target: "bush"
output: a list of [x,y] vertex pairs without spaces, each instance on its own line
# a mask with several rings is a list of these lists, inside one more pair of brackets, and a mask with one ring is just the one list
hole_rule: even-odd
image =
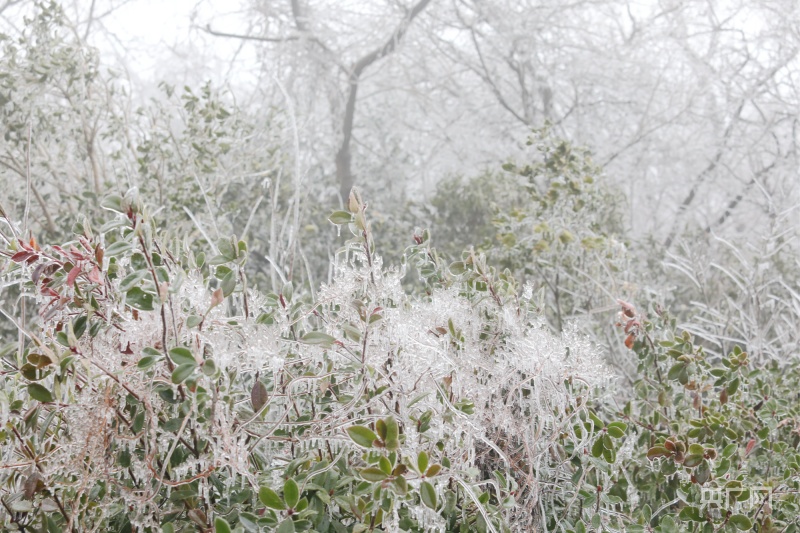
[[206,258],[181,239],[162,234],[132,192],[103,202],[117,217],[98,230],[83,224],[74,240],[61,246],[44,246],[10,232],[3,268],[5,284],[20,284],[25,298],[39,307],[38,320],[22,325],[24,338],[4,349],[1,402],[3,528],[62,531],[110,528],[116,531],[259,531],[273,527],[280,531],[502,531],[529,527],[541,514],[540,504],[564,466],[551,462],[552,444],[561,434],[588,445],[588,436],[573,435],[573,421],[586,410],[588,390],[602,379],[603,369],[587,343],[575,334],[557,338],[542,324],[511,278],[496,274],[478,254],[448,268],[435,260],[426,234],[405,255],[425,277],[427,292],[408,296],[400,284],[404,269],[384,269],[374,247],[364,205],[354,193],[349,210],[333,213],[332,222],[349,228],[355,237],[338,255],[335,281],[311,299],[287,283],[279,293],[261,294],[248,287],[244,271],[248,245],[228,238],[215,243],[219,254]]

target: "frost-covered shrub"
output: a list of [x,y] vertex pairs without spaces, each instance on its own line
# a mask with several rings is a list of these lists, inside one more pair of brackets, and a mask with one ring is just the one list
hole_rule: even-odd
[[48,247],[19,235],[9,220],[2,262],[3,284],[20,286],[28,311],[27,322],[18,322],[22,336],[4,349],[0,396],[1,518],[4,529],[63,531],[267,531],[490,531],[529,530],[537,522],[560,477],[569,473],[570,454],[554,455],[554,443],[567,437],[588,447],[594,433],[575,434],[573,428],[586,418],[587,393],[606,376],[590,346],[575,333],[556,338],[533,312],[525,290],[520,297],[513,279],[490,270],[483,257],[472,255],[448,268],[439,263],[424,234],[405,256],[425,278],[427,289],[422,295],[407,295],[401,284],[404,268],[385,268],[376,253],[363,202],[353,193],[348,210],[334,213],[330,220],[356,235],[337,256],[335,280],[312,296],[297,294],[289,280],[278,293],[261,294],[248,287],[244,269],[248,246],[233,238],[219,241],[211,258],[193,250],[190,242],[161,233],[133,193],[103,202],[117,217],[97,231],[84,224],[70,243]]

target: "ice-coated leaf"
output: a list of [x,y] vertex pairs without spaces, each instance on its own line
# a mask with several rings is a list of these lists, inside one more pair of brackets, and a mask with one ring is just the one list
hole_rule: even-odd
[[118,195],[114,194],[110,194],[103,199],[100,204],[100,207],[111,211],[124,214],[123,201],[122,197]]
[[286,510],[286,504],[275,491],[268,487],[261,487],[259,490],[258,497],[262,504],[269,508],[277,510]]
[[433,486],[427,481],[423,481],[420,486],[420,494],[422,502],[428,507],[435,510],[437,507],[437,498],[435,490]]
[[126,292],[131,289],[135,286],[143,279],[149,274],[149,271],[143,269],[134,272],[125,277],[120,283],[119,290],[123,292]]
[[28,386],[28,393],[30,397],[34,399],[44,403],[48,403],[53,401],[53,397],[51,393],[48,389],[41,385],[37,383],[30,383]]
[[384,471],[379,468],[373,467],[369,467],[360,470],[359,475],[364,479],[371,482],[376,482],[381,481],[387,478],[388,476]]
[[326,348],[330,348],[333,344],[335,342],[335,338],[323,332],[319,331],[312,331],[305,334],[301,339],[303,343],[322,346]]
[[346,430],[351,439],[360,446],[367,448],[372,448],[374,440],[377,440],[377,436],[373,431],[366,427],[357,425],[348,427]]
[[335,211],[328,217],[329,221],[336,225],[341,225],[350,223],[352,220],[352,214],[345,211]]
[[277,529],[276,528],[275,533],[293,533],[296,531],[294,522],[291,518],[287,518],[281,522]]
[[197,366],[195,362],[183,364],[176,367],[171,376],[172,383],[179,384],[186,380],[193,372],[196,367]]
[[184,347],[177,347],[170,349],[169,354],[173,362],[177,365],[190,364],[197,364],[195,357],[189,349]]
[[265,385],[261,381],[257,380],[254,384],[250,394],[251,404],[253,411],[258,413],[268,401],[268,392]]
[[592,456],[598,458],[602,456],[604,448],[602,436],[599,436],[594,442],[591,450]]
[[109,246],[106,250],[105,255],[110,257],[114,257],[125,253],[133,249],[133,245],[126,241],[117,241]]
[[430,478],[435,476],[441,471],[442,467],[440,464],[434,464],[429,467],[425,473],[426,477]]
[[220,287],[224,296],[226,297],[233,293],[236,286],[236,271],[232,270],[225,275],[220,283]]
[[623,422],[613,422],[607,425],[607,430],[609,435],[615,438],[622,438],[628,426]]
[[215,374],[217,369],[213,359],[208,359],[203,362],[202,366],[202,370],[203,374],[209,377],[213,377]]
[[283,495],[285,503],[288,507],[293,509],[296,507],[299,500],[299,494],[300,496],[299,488],[296,482],[291,478],[290,478],[285,481],[283,489]]
[[231,533],[231,529],[230,525],[224,518],[220,517],[216,517],[214,522],[215,528],[215,533]]
[[426,471],[428,467],[429,459],[428,455],[425,451],[421,451],[418,455],[417,460],[418,471],[422,473]]
[[387,451],[395,451],[399,446],[399,426],[394,416],[390,416],[384,419],[386,426],[386,432],[385,443]]
[[150,368],[158,362],[159,358],[155,356],[148,355],[141,358],[137,363],[137,367],[141,370],[146,370]]
[[382,419],[378,419],[375,424],[376,429],[377,433],[381,440],[386,440],[387,434],[387,429],[386,422]]
[[139,287],[135,287],[126,292],[126,304],[140,311],[152,311],[154,308],[153,301],[154,303],[154,295],[146,292]]
[[743,531],[752,529],[753,526],[751,520],[747,516],[740,514],[736,514],[729,517],[729,522],[733,524],[736,528]]
[[215,307],[224,301],[225,296],[222,288],[216,288],[212,294],[211,302],[210,305],[210,309]]

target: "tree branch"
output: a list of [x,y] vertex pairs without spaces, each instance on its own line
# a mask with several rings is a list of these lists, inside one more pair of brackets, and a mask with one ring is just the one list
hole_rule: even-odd
[[408,13],[385,43],[359,59],[350,71],[348,80],[349,88],[343,123],[343,140],[336,156],[336,172],[340,187],[340,194],[342,201],[346,204],[351,189],[354,184],[354,179],[352,173],[350,148],[359,80],[361,75],[365,69],[380,59],[390,54],[394,51],[413,20],[430,4],[431,0],[419,0]]
[[300,40],[300,36],[295,35],[284,37],[276,37],[258,36],[230,33],[217,31],[212,29],[210,23],[200,29],[211,35],[219,37],[232,38],[243,40],[277,43]]

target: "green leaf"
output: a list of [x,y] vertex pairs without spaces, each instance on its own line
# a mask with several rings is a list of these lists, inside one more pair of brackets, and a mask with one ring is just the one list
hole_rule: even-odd
[[105,255],[108,257],[114,257],[125,253],[133,249],[133,245],[126,241],[117,241],[109,246],[105,251]]
[[283,495],[286,505],[290,508],[294,509],[299,501],[299,488],[296,482],[291,478],[290,478],[285,481],[283,489]]
[[215,517],[215,533],[231,533],[231,528],[228,522],[224,518],[220,517]]
[[146,270],[139,270],[128,275],[120,282],[119,289],[122,292],[126,292],[131,289],[135,286],[150,273]]
[[155,356],[149,355],[141,358],[137,363],[137,368],[141,370],[147,370],[158,362],[159,358]]
[[352,220],[352,214],[345,211],[335,211],[329,216],[328,220],[332,223],[337,225],[349,224]]
[[171,360],[177,365],[192,364],[196,365],[197,363],[195,358],[191,351],[187,348],[183,347],[175,347],[170,350],[169,353]]
[[386,456],[381,456],[379,460],[379,467],[382,471],[388,475],[391,475],[392,471],[392,464]]
[[28,386],[28,393],[30,397],[40,402],[47,403],[52,402],[54,398],[53,397],[50,391],[43,386],[37,383],[30,383]]
[[688,506],[682,509],[679,516],[682,520],[689,520],[693,521],[702,522],[706,520],[702,512],[698,507]]
[[377,433],[381,440],[386,440],[387,431],[386,422],[382,419],[378,419],[375,424],[376,429]]
[[144,292],[140,287],[135,287],[126,292],[126,304],[140,311],[152,311],[154,308],[153,304],[154,298],[152,294]]
[[649,449],[646,455],[649,460],[653,460],[658,457],[667,456],[673,454],[663,446],[654,446]]
[[105,197],[101,202],[100,207],[104,209],[113,211],[119,213],[125,214],[123,207],[123,198],[116,194],[112,194]]
[[283,286],[281,292],[287,302],[291,302],[293,295],[293,285],[291,281],[287,281]]
[[285,510],[286,506],[284,502],[275,491],[268,487],[260,487],[258,496],[261,503],[269,508],[277,510]]
[[728,385],[726,389],[729,396],[733,396],[737,391],[739,387],[740,383],[740,380],[738,376],[732,380],[731,381]]
[[212,359],[208,359],[203,362],[202,366],[202,370],[203,374],[209,377],[213,377],[216,372],[216,365]]
[[467,271],[465,264],[461,261],[458,261],[450,264],[449,269],[452,274],[457,276],[462,274]]
[[730,517],[729,522],[733,524],[737,529],[742,530],[750,530],[753,526],[751,520],[746,516],[741,514],[737,514]]
[[722,457],[727,458],[734,454],[738,448],[738,444],[736,443],[730,443],[732,444],[728,444],[723,450],[722,453]]
[[623,422],[613,422],[607,425],[607,429],[609,435],[615,438],[622,438],[627,428],[627,424]]
[[591,453],[593,457],[598,458],[602,456],[604,448],[602,436],[599,436],[595,441],[592,446]]
[[379,468],[373,467],[369,467],[360,470],[359,473],[360,476],[367,481],[374,482],[382,481],[388,477],[388,476],[384,471]]
[[403,476],[399,476],[394,479],[394,486],[397,493],[401,495],[405,495],[408,491],[408,485],[406,480]]
[[668,380],[677,380],[685,368],[686,364],[682,362],[678,362],[673,365],[669,370],[667,376]]
[[424,451],[421,451],[418,455],[417,461],[418,471],[423,474],[428,468],[429,460],[428,454]]
[[275,533],[295,533],[295,526],[293,520],[290,518],[286,518],[278,527],[275,531]]
[[236,272],[232,270],[225,275],[222,280],[220,284],[223,294],[226,297],[233,293],[236,286]]
[[685,459],[683,465],[688,468],[692,468],[698,466],[703,460],[703,455],[688,455]]
[[435,510],[437,506],[437,499],[435,490],[433,486],[427,481],[423,481],[420,486],[420,495],[423,503],[428,507]]
[[399,447],[399,428],[397,422],[393,416],[389,416],[383,420],[386,424],[386,431],[385,446],[388,451],[396,451]]
[[230,238],[220,238],[216,243],[220,253],[226,260],[231,261],[235,259],[237,255]]
[[186,324],[188,328],[193,328],[200,324],[203,321],[202,317],[195,315],[191,315],[187,317]]
[[306,344],[317,345],[323,346],[325,348],[330,348],[333,344],[335,342],[335,338],[323,332],[319,331],[312,331],[305,334],[301,339],[302,342]]
[[183,364],[176,367],[173,372],[171,376],[172,382],[176,384],[180,384],[190,376],[196,367],[196,363],[192,362],[192,363]]
[[346,430],[351,439],[357,444],[365,448],[372,448],[374,440],[377,440],[377,435],[370,429],[364,426],[350,426]]
[[613,464],[616,460],[616,452],[615,450],[612,445],[612,447],[603,449],[603,457],[606,462],[610,464]]
[[442,468],[443,467],[439,464],[435,464],[430,466],[424,475],[429,478],[436,476],[441,470]]

